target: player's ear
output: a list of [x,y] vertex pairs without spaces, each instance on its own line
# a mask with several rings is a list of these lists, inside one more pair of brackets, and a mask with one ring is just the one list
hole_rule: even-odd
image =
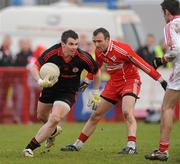
[[61,43],[62,48],[66,47],[65,46],[65,44],[66,43],[62,42]]
[[110,37],[107,37],[106,40],[106,42],[109,42],[110,41]]
[[110,40],[110,37],[108,37],[104,38],[108,41]]
[[169,16],[167,15],[171,15],[171,14],[166,8],[164,11],[164,15]]

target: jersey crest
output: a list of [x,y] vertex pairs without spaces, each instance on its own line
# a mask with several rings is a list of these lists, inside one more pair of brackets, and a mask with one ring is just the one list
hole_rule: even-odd
[[75,67],[71,70],[75,73],[77,73],[79,70],[79,68]]

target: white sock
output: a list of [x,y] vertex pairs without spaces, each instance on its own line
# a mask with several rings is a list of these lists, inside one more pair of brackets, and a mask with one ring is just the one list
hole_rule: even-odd
[[75,143],[73,144],[76,148],[81,149],[81,148],[83,145],[84,144],[81,140],[77,139]]
[[128,147],[130,147],[134,149],[136,148],[136,142],[132,141],[128,141],[127,146]]

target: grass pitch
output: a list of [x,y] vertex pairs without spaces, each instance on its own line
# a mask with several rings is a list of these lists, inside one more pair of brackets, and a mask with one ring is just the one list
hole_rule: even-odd
[[[74,142],[82,128],[85,123],[65,123],[62,125],[63,133],[56,138],[56,145],[48,151],[44,148],[44,144],[38,149],[34,151],[35,157],[31,159],[22,157],[22,150],[39,129],[41,125],[40,124],[32,125],[0,125],[0,164],[66,164],[159,164],[163,162],[155,161],[148,161],[144,159],[144,155],[157,148],[159,139],[159,124],[145,124],[141,122],[138,122],[138,130],[137,139],[138,155],[120,155],[116,153],[126,145],[127,138],[126,135],[126,131],[124,123],[100,123],[97,128],[95,132],[83,147],[80,152],[62,152],[58,149],[61,147]],[[171,135],[170,155],[170,159],[164,163],[171,164],[180,164],[180,122],[175,122],[173,128]]]

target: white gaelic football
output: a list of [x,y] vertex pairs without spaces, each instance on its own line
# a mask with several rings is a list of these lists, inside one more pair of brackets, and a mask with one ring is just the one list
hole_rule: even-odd
[[59,68],[56,64],[52,63],[48,62],[50,63],[46,63],[43,65],[42,66],[40,69],[40,73],[39,71],[41,79],[44,79],[42,80],[46,79],[53,83],[54,85],[58,80],[58,78],[60,74],[60,72]]

